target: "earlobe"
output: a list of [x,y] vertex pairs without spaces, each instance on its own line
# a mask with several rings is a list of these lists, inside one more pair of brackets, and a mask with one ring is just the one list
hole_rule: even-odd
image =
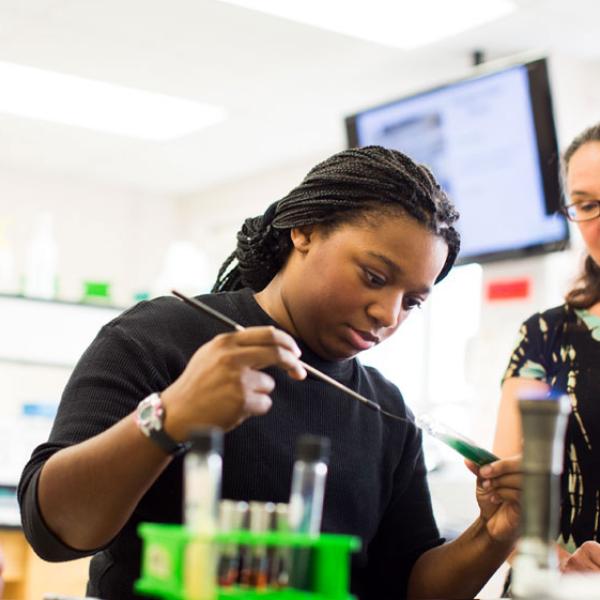
[[304,253],[308,251],[310,247],[314,229],[313,226],[304,226],[292,228],[290,234],[292,243],[295,249],[300,252]]

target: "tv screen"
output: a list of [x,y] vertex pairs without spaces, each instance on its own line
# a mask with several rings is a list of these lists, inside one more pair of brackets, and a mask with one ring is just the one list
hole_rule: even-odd
[[346,119],[349,147],[377,145],[400,150],[431,169],[460,211],[461,217],[457,225],[463,241],[458,263],[485,262],[558,250],[566,247],[569,235],[567,221],[556,211],[560,203],[559,160],[546,60],[538,59],[461,80],[362,111]]

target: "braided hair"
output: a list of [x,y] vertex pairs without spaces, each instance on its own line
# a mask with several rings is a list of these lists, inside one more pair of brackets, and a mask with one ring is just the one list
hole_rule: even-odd
[[221,266],[212,292],[229,291],[247,287],[259,292],[268,284],[283,266],[292,248],[290,233],[291,228],[318,224],[330,231],[344,223],[350,223],[378,210],[397,210],[408,215],[445,240],[449,250],[446,262],[436,281],[443,279],[452,267],[460,248],[459,234],[453,226],[458,217],[458,213],[429,170],[398,151],[376,146],[369,146],[340,152],[313,167],[303,181],[282,199],[270,205],[263,215],[247,219],[237,235],[237,248]]
[[[568,304],[576,308],[589,308],[600,301],[600,265],[596,263],[589,253],[585,259],[583,269],[573,289],[568,292],[566,296],[566,300]],[[566,179],[570,160],[577,150],[586,144],[592,142],[600,142],[600,122],[586,129],[576,137],[573,140],[564,153],[562,163],[563,189],[567,192]]]

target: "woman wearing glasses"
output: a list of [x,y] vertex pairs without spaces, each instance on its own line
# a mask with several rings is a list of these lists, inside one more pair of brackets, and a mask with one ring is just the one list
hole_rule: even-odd
[[600,123],[587,129],[573,140],[563,156],[563,172],[567,203],[562,210],[569,220],[577,225],[587,249],[583,272],[563,305],[533,315],[521,326],[519,340],[504,376],[494,449],[501,458],[520,451],[522,439],[517,398],[524,390],[544,390],[550,386],[569,393],[572,409],[566,434],[560,522],[559,557],[563,571],[600,570],[600,431]]

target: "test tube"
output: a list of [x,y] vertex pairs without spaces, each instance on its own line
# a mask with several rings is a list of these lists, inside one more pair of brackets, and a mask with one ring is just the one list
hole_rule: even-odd
[[[290,531],[318,536],[321,526],[324,495],[330,449],[330,442],[328,438],[311,435],[304,435],[299,438],[296,449],[296,456],[293,469],[292,481],[288,513]],[[290,585],[298,589],[309,590],[309,579],[311,552],[309,548],[294,548],[292,555],[292,563],[290,567]]]
[[190,600],[215,600],[217,596],[216,582],[217,570],[217,553],[211,538],[217,532],[218,516],[218,503],[221,488],[223,433],[219,428],[206,427],[195,429],[190,436],[190,447],[184,461],[184,525],[190,532],[199,537],[190,539],[186,549],[184,579],[186,597]]
[[480,466],[499,460],[499,458],[487,450],[478,446],[476,443],[429,415],[420,415],[415,418],[416,425],[424,431],[452,448],[464,457],[472,461]]
[[[222,545],[221,549],[218,572],[219,585],[227,587],[237,583],[240,573],[240,567],[241,557],[239,544],[229,542]],[[221,532],[229,532],[235,530],[242,530],[245,526],[245,521],[248,511],[248,505],[245,501],[222,500],[219,507],[219,527]]]
[[[268,584],[269,575],[267,555],[267,547],[263,544],[254,545],[250,548],[248,564],[245,564],[242,569],[241,580],[242,585],[258,589],[265,589]],[[258,502],[254,501],[249,503],[249,528],[252,533],[264,533],[269,531],[275,508],[274,504],[270,502]]]
[[310,435],[304,435],[299,438],[296,450],[296,456],[293,471],[288,515],[290,531],[317,535],[320,531],[327,469],[330,447],[330,442],[328,438]]
[[[269,579],[272,586],[276,588],[282,588],[287,587],[289,579],[289,566],[291,561],[290,548],[283,546],[276,546],[271,549],[270,560],[270,574]],[[277,503],[275,506],[275,521],[273,529],[278,533],[285,533],[289,532],[288,508],[288,503]]]

